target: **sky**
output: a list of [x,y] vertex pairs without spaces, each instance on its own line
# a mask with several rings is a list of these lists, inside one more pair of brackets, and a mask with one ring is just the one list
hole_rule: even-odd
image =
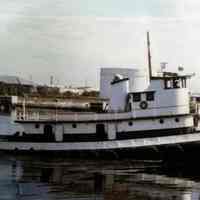
[[183,66],[186,73],[191,73],[195,72],[195,76],[192,80],[192,88],[195,92],[200,90],[200,11],[200,1],[194,0],[113,0],[20,0],[11,1],[4,0],[0,0],[0,75],[17,75],[27,79],[31,79],[36,82],[48,84],[51,76],[54,76],[54,84],[70,86],[81,86],[85,85],[99,88],[99,73],[101,67],[114,67],[147,68],[146,32],[150,31],[152,62],[154,72],[159,71],[161,62],[168,62],[167,70],[177,71],[178,66]]

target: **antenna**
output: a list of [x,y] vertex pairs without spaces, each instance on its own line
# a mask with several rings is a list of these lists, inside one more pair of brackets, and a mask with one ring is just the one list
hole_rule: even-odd
[[151,81],[152,76],[152,72],[151,59],[150,45],[150,41],[149,32],[147,32],[147,41],[148,55],[148,62],[149,76],[149,80]]
[[53,81],[54,83],[53,77],[51,74],[50,79],[50,86],[53,86]]

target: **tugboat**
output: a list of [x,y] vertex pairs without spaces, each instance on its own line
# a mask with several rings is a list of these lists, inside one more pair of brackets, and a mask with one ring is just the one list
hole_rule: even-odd
[[81,152],[88,151],[118,151],[127,150],[150,147],[154,147],[199,142],[200,138],[198,123],[198,116],[190,112],[190,99],[188,85],[188,80],[192,75],[183,75],[175,73],[164,72],[158,76],[152,76],[149,34],[147,32],[148,59],[148,73],[143,76],[138,76],[138,70],[127,69],[105,68],[101,69],[101,88],[100,94],[104,97],[109,98],[109,103],[102,110],[102,112],[94,113],[67,113],[62,115],[57,113],[53,116],[26,113],[25,109],[19,112],[16,112],[14,121],[22,127],[22,131],[11,135],[1,136],[0,143],[0,149],[11,151],[17,150],[22,151],[70,151],[77,151]]

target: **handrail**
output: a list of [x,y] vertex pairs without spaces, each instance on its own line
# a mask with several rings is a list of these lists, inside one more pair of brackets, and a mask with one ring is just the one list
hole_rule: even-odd
[[79,113],[78,112],[74,113],[51,113],[45,114],[47,113],[33,112],[29,112],[23,113],[22,111],[20,112],[16,112],[15,121],[22,121],[20,122],[27,121],[42,121],[46,120],[61,121],[68,121],[72,122],[78,121],[76,122],[83,121],[104,121],[130,119],[149,117],[153,118],[155,117],[170,116],[185,115],[190,114],[187,106],[184,106],[176,110],[176,107],[172,107],[171,109],[167,108],[158,109],[135,110],[131,112],[122,112],[116,113],[118,112],[96,113],[89,113],[85,112]]
[[132,114],[131,112],[127,113],[128,112],[124,113],[69,113],[51,114],[42,114],[38,112],[31,112],[33,113],[27,112],[25,113],[21,112],[17,112],[15,118],[16,120],[14,121],[26,121],[49,120],[53,120],[57,121],[61,120],[72,121],[83,121],[92,120],[90,121],[103,120],[120,119],[129,118],[133,115]]

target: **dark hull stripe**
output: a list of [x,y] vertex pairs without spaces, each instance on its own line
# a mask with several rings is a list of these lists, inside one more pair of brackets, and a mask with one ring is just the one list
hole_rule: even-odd
[[[126,132],[120,132],[116,133],[116,140],[134,139],[139,138],[147,138],[158,137],[174,135],[178,135],[192,133],[193,129],[189,127],[184,128],[171,129],[155,130],[142,131]],[[34,134],[25,134],[22,136],[13,135],[11,136],[0,136],[0,139],[7,141],[16,142],[14,141],[21,142],[55,142],[55,138],[54,135]],[[107,141],[108,137],[106,133],[104,135],[103,133],[99,134],[93,133],[95,134],[63,134],[63,142],[86,142],[103,141]]]
[[151,130],[143,131],[125,132],[118,132],[116,135],[116,139],[120,140],[129,139],[143,138],[156,137],[169,136],[173,135],[177,135],[186,134],[194,132],[192,127],[185,127],[183,128],[169,129]]
[[[111,150],[84,150],[51,151],[47,151],[41,150],[37,151],[31,150],[19,150],[21,149],[15,150],[0,150],[7,153],[11,155],[17,155],[21,156],[24,155],[41,156],[55,158],[61,157],[66,158],[73,158],[71,159],[77,158],[94,159],[94,158],[103,160],[108,159],[108,160],[113,159],[124,159],[129,158],[134,159],[134,164],[136,159],[141,160],[143,164],[145,161],[150,160],[148,164],[153,164],[153,167],[155,167],[155,163],[152,163],[152,160],[157,160],[158,164],[168,164],[165,162],[171,162],[172,166],[170,167],[174,167],[174,164],[184,160],[184,166],[192,167],[192,171],[197,164],[199,171],[199,164],[198,159],[200,152],[200,147],[199,142],[193,142],[189,143],[184,143],[176,145],[165,145],[148,147],[136,148],[119,149]],[[191,165],[191,161],[193,161],[194,165]]]

